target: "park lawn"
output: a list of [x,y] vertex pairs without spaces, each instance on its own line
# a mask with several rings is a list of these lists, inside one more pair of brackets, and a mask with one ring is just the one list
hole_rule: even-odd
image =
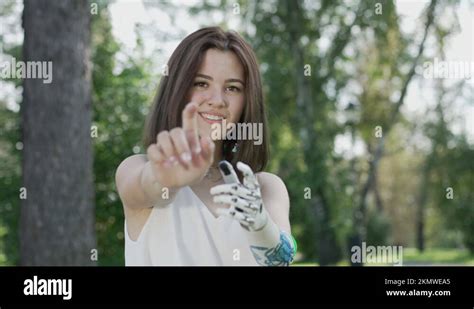
[[[416,248],[404,248],[403,253],[403,266],[442,266],[457,265],[461,266],[465,265],[470,266],[474,266],[474,255],[470,254],[467,250],[447,248],[433,248],[427,249],[423,252],[419,252]],[[317,262],[304,261],[302,262],[296,262],[291,265],[296,267],[307,266],[319,266]],[[347,260],[343,260],[331,266],[351,266]],[[390,264],[369,264],[366,266],[385,266]]]
[[469,253],[467,250],[457,249],[435,248],[426,249],[424,252],[420,252],[415,248],[405,248],[403,254],[403,261],[404,265],[467,265],[474,266],[474,255]]
[[0,266],[9,266],[6,255],[4,252],[5,248],[3,247],[5,246],[3,238],[4,238],[7,232],[7,228],[1,224],[0,225]]
[[[403,266],[425,266],[433,265],[440,266],[457,265],[461,266],[463,265],[474,266],[474,255],[470,254],[467,250],[454,249],[438,248],[427,249],[421,253],[415,248],[404,248],[403,253]],[[319,266],[319,263],[308,261],[304,261],[300,262],[296,262],[291,264],[292,267],[310,267]],[[4,253],[0,249],[0,266],[12,265],[8,262]],[[351,266],[347,260],[341,260],[341,261],[332,266]],[[369,266],[385,266],[382,264],[370,264]]]

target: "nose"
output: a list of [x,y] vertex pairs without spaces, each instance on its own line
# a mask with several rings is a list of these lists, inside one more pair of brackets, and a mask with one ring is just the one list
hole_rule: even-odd
[[207,102],[209,106],[220,107],[227,107],[228,105],[228,103],[225,96],[224,97],[223,91],[222,91],[218,89],[215,89],[210,92],[213,92],[209,94],[209,99]]

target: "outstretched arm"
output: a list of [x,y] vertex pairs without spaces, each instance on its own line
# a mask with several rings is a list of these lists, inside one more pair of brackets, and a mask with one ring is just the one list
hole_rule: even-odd
[[267,173],[262,173],[258,180],[248,165],[238,162],[237,167],[244,175],[244,183],[225,184],[216,186],[211,189],[211,193],[214,197],[214,202],[231,205],[229,209],[223,209],[218,212],[222,215],[227,215],[237,220],[245,230],[252,252],[258,264],[265,266],[288,266],[292,261],[296,251],[296,244],[291,235],[289,220],[289,200],[285,185],[277,176]]
[[[119,166],[116,173],[116,185],[121,199],[126,209],[138,210],[155,206],[164,206],[171,203],[178,189],[202,179],[213,161],[215,143],[208,137],[199,137],[197,121],[197,104],[202,102],[190,103],[183,109],[182,116],[183,126],[159,132],[156,138],[156,142],[147,147],[147,156],[138,155],[127,158]],[[162,197],[164,187],[170,190],[170,196]]]

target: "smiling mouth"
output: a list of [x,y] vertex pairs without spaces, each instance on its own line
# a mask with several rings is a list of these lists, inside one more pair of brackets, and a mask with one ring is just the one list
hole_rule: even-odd
[[200,116],[207,122],[212,124],[213,123],[221,123],[225,118],[222,116],[215,115],[206,113],[199,113]]

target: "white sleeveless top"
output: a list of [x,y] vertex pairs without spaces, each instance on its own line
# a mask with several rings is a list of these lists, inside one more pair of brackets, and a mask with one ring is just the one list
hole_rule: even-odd
[[250,250],[245,231],[236,220],[225,216],[215,217],[188,185],[180,189],[176,194],[174,201],[165,207],[153,207],[151,212],[137,240],[131,240],[128,234],[127,226],[125,221],[125,266],[132,266],[254,266],[258,266]]

